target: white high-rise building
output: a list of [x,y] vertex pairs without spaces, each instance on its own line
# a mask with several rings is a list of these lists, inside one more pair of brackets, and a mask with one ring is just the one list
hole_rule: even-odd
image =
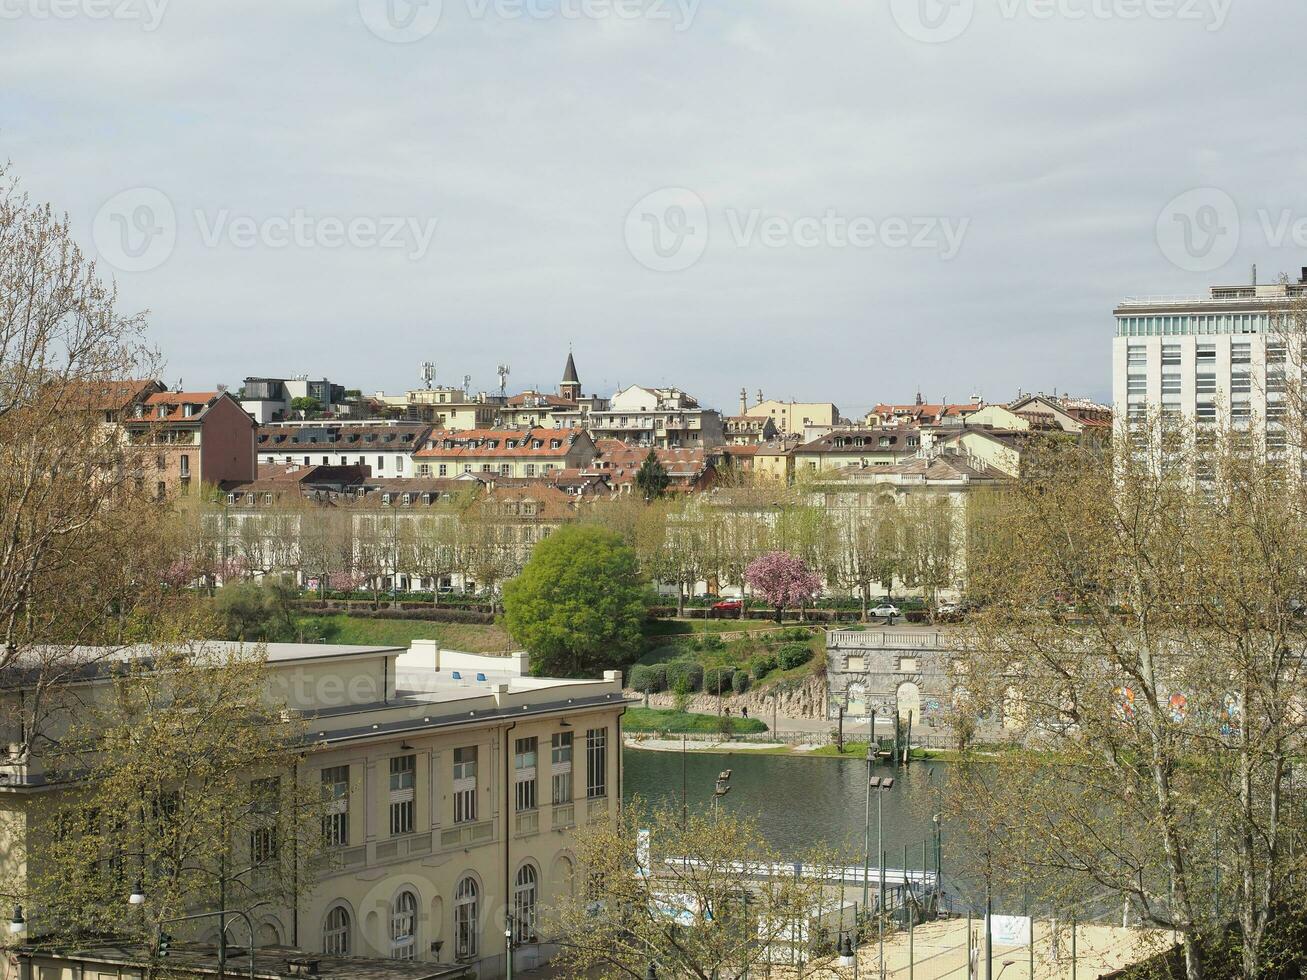
[[1212,286],[1207,297],[1128,297],[1115,309],[1116,331],[1113,343],[1113,410],[1119,425],[1153,416],[1238,428],[1246,424],[1265,430],[1267,449],[1283,448],[1285,436],[1277,424],[1284,416],[1286,364],[1300,364],[1300,353],[1287,351],[1286,338],[1299,328],[1292,325],[1294,311],[1307,304],[1307,270],[1304,266],[1299,282],[1264,285]]

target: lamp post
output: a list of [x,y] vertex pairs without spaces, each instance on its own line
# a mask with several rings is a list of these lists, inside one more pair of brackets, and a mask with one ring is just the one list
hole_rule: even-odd
[[504,934],[506,942],[505,946],[506,950],[506,980],[512,980],[513,960],[513,931],[511,925],[505,928]]
[[16,905],[9,926],[9,934],[16,936],[23,934],[27,928],[27,923],[21,905]]
[[890,790],[894,783],[894,777],[871,777],[868,782],[869,792],[875,789],[877,801],[877,849],[881,856],[879,874],[877,912],[879,940],[879,968],[881,977],[884,978],[884,899],[885,877],[883,839],[882,835],[883,825],[883,792]]
[[[161,919],[155,925],[161,929],[162,925],[215,917],[220,917],[219,944],[218,948],[219,964],[219,977],[223,975],[226,959],[226,917],[230,915],[240,916],[245,921],[249,934],[248,952],[249,962],[248,973],[250,980],[255,980],[255,932],[251,918],[245,911],[237,909],[220,909],[217,910]],[[129,905],[143,906],[145,902],[145,895],[141,882],[137,880],[127,900]]]
[[874,709],[870,709],[869,722],[869,734],[866,757],[866,776],[867,782],[865,806],[864,835],[864,854],[862,903],[864,911],[868,908],[869,890],[870,823],[870,816],[872,767],[874,759],[873,752],[873,746],[875,742],[875,721],[876,713]]
[[713,798],[714,806],[714,820],[716,821],[718,817],[718,805],[721,798],[725,796],[729,792],[731,788],[729,784],[732,774],[732,770],[728,769],[720,772],[715,782]]

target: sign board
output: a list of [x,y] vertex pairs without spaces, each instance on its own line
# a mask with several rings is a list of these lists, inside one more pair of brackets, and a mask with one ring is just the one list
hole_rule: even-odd
[[1031,932],[1031,918],[1024,916],[993,915],[991,919],[991,933],[994,946],[1023,946],[1029,944]]

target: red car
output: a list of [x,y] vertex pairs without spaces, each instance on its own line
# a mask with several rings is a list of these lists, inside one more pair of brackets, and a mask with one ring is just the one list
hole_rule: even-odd
[[716,614],[733,613],[737,614],[741,611],[742,605],[742,600],[736,599],[729,599],[717,602],[711,608]]

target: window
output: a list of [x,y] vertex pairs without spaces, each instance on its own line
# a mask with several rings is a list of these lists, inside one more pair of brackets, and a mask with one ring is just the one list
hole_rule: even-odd
[[343,905],[337,905],[329,911],[324,922],[322,940],[322,950],[325,955],[338,956],[348,956],[351,948],[350,935],[351,923],[349,911]]
[[587,774],[587,794],[588,798],[605,797],[607,792],[606,779],[607,766],[606,762],[607,728],[589,729],[586,734]]
[[475,882],[470,876],[466,876],[458,882],[455,894],[455,955],[457,959],[463,960],[475,958],[478,953],[478,890]]
[[1282,341],[1268,340],[1266,346],[1266,363],[1269,365],[1281,365],[1285,364],[1287,351],[1286,344]]
[[515,786],[516,808],[519,812],[537,809],[537,756],[538,740],[534,737],[515,740]]
[[1216,391],[1216,377],[1214,372],[1199,372],[1196,376],[1196,387],[1195,389],[1198,394],[1214,394]]
[[413,833],[414,828],[415,786],[416,758],[413,754],[391,758],[389,762],[390,772],[390,835],[395,836]]
[[1163,344],[1161,360],[1163,366],[1179,366],[1181,362],[1181,350],[1179,345],[1173,344]]
[[322,769],[322,786],[327,809],[322,818],[324,839],[328,847],[347,846],[349,841],[348,809],[349,795],[349,766],[338,766]]
[[268,864],[277,858],[277,821],[280,793],[280,778],[274,777],[253,781],[251,785],[251,814],[260,820],[251,830],[250,837],[251,863],[255,865]]
[[[1147,386],[1145,375],[1127,375],[1127,394],[1146,394]],[[881,442],[882,446],[888,445],[888,440],[882,437]]]
[[453,781],[454,801],[454,819],[455,823],[475,822],[477,815],[477,781],[476,777],[477,763],[477,747],[465,747],[454,749]]
[[514,938],[517,943],[536,943],[535,927],[536,923],[537,885],[538,875],[533,865],[525,864],[518,872],[515,883],[513,905],[513,928]]
[[1231,394],[1247,394],[1251,393],[1252,385],[1252,381],[1250,373],[1247,370],[1234,372],[1231,377]]
[[1214,421],[1216,417],[1216,408],[1215,404],[1203,404],[1201,403],[1196,406],[1195,412],[1197,420],[1202,421]]
[[1132,367],[1142,367],[1146,365],[1147,359],[1147,352],[1145,347],[1132,345],[1127,348],[1127,364]]
[[404,890],[395,898],[391,915],[391,940],[390,959],[411,960],[415,958],[415,942],[418,901],[416,895],[411,890]]
[[1231,344],[1231,363],[1237,365],[1247,365],[1251,363],[1251,345],[1247,342],[1235,342]]
[[1215,344],[1207,343],[1197,345],[1196,350],[1196,361],[1201,364],[1204,363],[1211,364],[1215,362],[1216,356]]
[[1170,394],[1179,394],[1181,391],[1181,377],[1177,374],[1163,374],[1161,381],[1161,391],[1163,395]]
[[573,749],[573,732],[559,732],[551,737],[552,804],[557,805],[571,803],[573,798],[573,780],[572,771]]

